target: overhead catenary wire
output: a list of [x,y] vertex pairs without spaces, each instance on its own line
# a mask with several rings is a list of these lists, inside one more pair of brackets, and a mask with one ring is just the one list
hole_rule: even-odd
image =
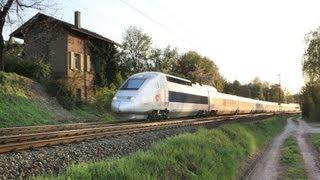
[[149,15],[136,7],[128,2],[124,0],[118,0],[121,2],[132,9],[136,12],[143,16],[150,21],[155,24],[159,26],[163,29],[165,30],[175,38],[183,42],[189,46],[190,47],[192,47],[195,43],[191,41],[184,38],[183,38],[168,27],[165,25],[161,23],[154,18]]

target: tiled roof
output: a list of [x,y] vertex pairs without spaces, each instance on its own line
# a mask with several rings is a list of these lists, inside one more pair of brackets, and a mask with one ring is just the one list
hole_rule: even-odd
[[83,28],[79,28],[74,25],[69,23],[55,18],[51,16],[46,15],[42,13],[38,13],[25,23],[13,32],[12,32],[10,36],[19,38],[23,39],[23,34],[22,32],[28,27],[38,20],[43,19],[41,20],[46,20],[57,22],[57,23],[62,25],[65,28],[70,31],[74,31],[86,36],[101,40],[107,42],[120,46],[121,45],[101,35]]

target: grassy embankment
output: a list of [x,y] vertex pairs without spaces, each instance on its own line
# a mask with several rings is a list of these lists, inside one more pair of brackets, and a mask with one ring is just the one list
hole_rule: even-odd
[[193,179],[235,179],[239,174],[239,170],[243,163],[261,148],[284,128],[286,116],[274,117],[264,121],[230,124],[213,129],[201,129],[194,133],[188,133],[169,138],[160,143],[153,145],[148,151],[139,151],[128,156],[120,158],[108,159],[98,162],[86,164],[86,163],[70,166],[64,173],[57,177],[55,176],[37,177],[40,179]]
[[281,164],[284,168],[284,172],[281,179],[308,179],[307,174],[304,168],[302,156],[299,151],[299,147],[295,138],[291,136],[285,140],[283,146],[282,144],[280,162]]
[[93,104],[82,104],[77,107],[71,110],[70,109],[70,113],[77,117],[80,117],[81,119],[85,119],[89,121],[98,121],[111,122],[115,122],[116,120],[116,118],[107,110],[98,110],[98,108]]
[[0,128],[8,127],[23,126],[40,125],[62,123],[69,123],[89,121],[103,121],[110,122],[116,119],[107,111],[98,109],[94,103],[90,104],[81,103],[71,110],[69,112],[56,102],[55,103],[50,100],[51,97],[46,93],[44,89],[40,89],[34,88],[42,86],[40,84],[28,78],[12,73],[7,73],[0,71]]
[[24,126],[33,125],[45,124],[49,123],[50,119],[52,119],[52,114],[47,110],[43,109],[38,105],[36,101],[28,97],[28,90],[26,87],[30,86],[31,80],[18,75],[14,73],[5,73],[0,71],[0,127]]

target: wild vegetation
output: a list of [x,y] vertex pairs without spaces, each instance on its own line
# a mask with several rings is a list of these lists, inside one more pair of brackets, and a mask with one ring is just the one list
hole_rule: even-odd
[[239,173],[239,169],[246,159],[250,157],[260,149],[270,140],[284,128],[286,116],[278,116],[263,121],[242,123],[223,125],[215,129],[201,129],[194,133],[188,133],[169,138],[158,144],[153,145],[148,151],[139,151],[128,156],[120,158],[107,159],[103,161],[92,163],[83,163],[69,167],[64,173],[59,176],[46,176],[38,177],[38,179],[167,179],[235,179]]
[[304,57],[302,62],[304,75],[306,84],[302,89],[301,93],[302,105],[303,116],[310,120],[315,121],[320,121],[320,50],[319,52],[320,44],[320,27],[318,29],[308,34],[306,38],[307,47],[305,51]]
[[320,151],[320,134],[312,134],[310,135],[311,137],[311,141],[314,146],[319,153]]
[[110,113],[111,101],[114,95],[115,91],[115,87],[103,87],[95,89],[94,100],[91,102],[84,102],[74,96],[73,91],[72,85],[67,80],[63,79],[58,79],[56,80],[47,81],[46,86],[47,92],[52,96],[56,97],[59,103],[66,109],[76,116],[89,120],[97,120],[106,121],[110,122],[116,120]]
[[[280,88],[279,84],[271,84],[267,82],[263,82],[257,77],[255,77],[251,82],[247,84],[241,85],[239,81],[236,80],[232,83],[226,83],[224,87],[224,92],[229,94],[233,94],[239,96],[268,101],[274,102],[289,103],[298,103],[299,101],[299,96],[298,94],[294,95],[292,95],[285,89]],[[279,95],[280,92],[280,97]]]
[[5,45],[5,49],[3,57],[5,60],[5,69],[3,69],[7,72],[13,72],[23,76],[39,80],[42,78],[50,77],[51,73],[51,68],[49,64],[43,59],[36,59],[28,60],[24,59],[21,55],[23,52],[23,46],[15,41],[11,40],[11,41],[6,43]]
[[304,168],[303,164],[303,160],[301,155],[299,151],[299,147],[296,139],[292,136],[291,136],[285,140],[283,146],[282,144],[280,162],[281,164],[284,168],[284,172],[282,175],[281,179],[308,179],[307,174]]

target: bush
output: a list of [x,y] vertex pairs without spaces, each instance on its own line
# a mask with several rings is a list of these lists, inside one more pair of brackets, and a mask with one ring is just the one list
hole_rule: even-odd
[[81,105],[82,102],[73,96],[72,89],[68,83],[67,80],[59,79],[57,80],[53,80],[49,81],[46,85],[47,92],[52,96],[56,97],[59,103],[60,104],[65,108],[69,110],[73,110],[74,109],[79,105]]
[[111,104],[113,96],[114,97],[116,89],[112,84],[110,87],[106,87],[98,88],[95,93],[94,98],[94,102],[96,106],[99,110],[110,110],[111,108]]
[[320,84],[312,83],[307,83],[305,87],[304,86],[301,92],[302,109],[302,113],[303,117],[305,117],[309,120],[316,121],[320,121]]
[[47,63],[42,59],[29,60],[25,60],[18,57],[13,57],[9,58],[6,58],[5,61],[5,71],[8,72],[14,72],[20,75],[25,76],[30,78],[39,79],[47,77],[49,77],[51,73],[51,68],[49,64]]

